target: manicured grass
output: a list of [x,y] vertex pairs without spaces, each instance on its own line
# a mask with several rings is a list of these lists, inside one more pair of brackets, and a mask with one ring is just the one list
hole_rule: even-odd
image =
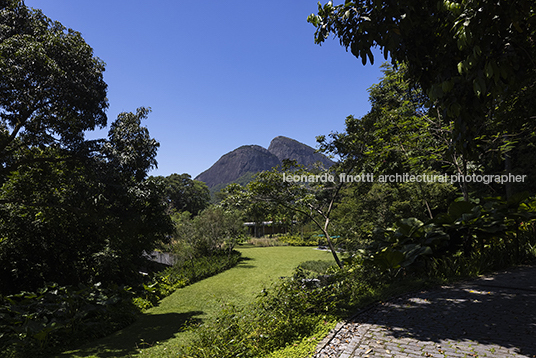
[[223,304],[230,303],[240,305],[251,302],[262,289],[281,277],[290,275],[299,263],[310,260],[334,260],[329,252],[316,250],[310,247],[298,247],[283,246],[279,247],[244,247],[239,249],[245,259],[234,268],[181,289],[162,300],[158,306],[151,309],[139,318],[137,322],[115,334],[87,345],[75,351],[65,352],[61,357],[126,357],[137,355],[144,357],[172,357],[176,348],[192,337],[195,332],[182,332],[189,321],[198,322],[209,319],[215,315]]

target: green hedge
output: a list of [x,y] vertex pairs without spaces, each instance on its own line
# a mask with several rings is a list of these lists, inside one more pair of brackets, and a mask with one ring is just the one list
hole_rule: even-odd
[[302,236],[298,235],[286,234],[288,235],[282,235],[277,238],[279,242],[285,243],[291,246],[317,246],[318,244],[318,238],[316,237],[310,236],[312,237],[304,236],[302,239]]
[[105,336],[125,327],[134,322],[141,310],[151,307],[164,297],[180,288],[233,267],[239,262],[241,255],[238,251],[216,253],[210,257],[201,257],[192,262],[153,273],[149,280],[138,287],[132,288],[124,286],[103,287],[98,283],[92,286],[62,286],[52,283],[35,292],[23,292],[8,296],[0,296],[0,357],[19,358],[49,356],[61,349]]
[[187,261],[180,265],[176,265],[155,273],[154,273],[150,282],[143,284],[143,289],[133,301],[141,309],[147,309],[154,306],[158,301],[172,293],[177,289],[187,286],[203,279],[217,274],[233,267],[237,265],[241,258],[241,253],[235,250],[230,252],[226,250],[222,250],[210,256],[199,257],[193,260]]

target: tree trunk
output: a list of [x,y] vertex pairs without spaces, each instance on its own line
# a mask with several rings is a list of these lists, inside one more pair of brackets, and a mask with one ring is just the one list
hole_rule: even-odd
[[323,229],[322,230],[325,236],[333,256],[339,268],[343,268],[343,265],[338,256],[327,229],[329,224],[329,218],[326,218],[325,224]]

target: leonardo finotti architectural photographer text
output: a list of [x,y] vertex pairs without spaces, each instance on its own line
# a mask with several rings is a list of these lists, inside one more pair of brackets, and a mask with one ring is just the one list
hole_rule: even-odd
[[[502,175],[482,174],[463,175],[461,174],[452,175],[444,174],[440,175],[418,174],[419,175],[406,173],[390,175],[375,175],[371,173],[355,175],[350,175],[343,173],[338,175],[338,182],[352,183],[353,182],[365,182],[370,183],[374,182],[383,183],[398,183],[411,182],[434,183],[478,183],[486,184],[495,183],[503,184],[508,183],[516,183],[525,182],[527,175],[500,174]],[[336,175],[326,173],[318,175],[288,175],[283,172],[283,181],[290,183],[294,182],[297,183],[335,182]]]

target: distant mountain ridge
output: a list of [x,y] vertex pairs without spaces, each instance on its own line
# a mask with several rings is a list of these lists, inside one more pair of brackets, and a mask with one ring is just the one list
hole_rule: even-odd
[[318,162],[322,163],[327,168],[331,167],[334,163],[323,154],[315,152],[315,150],[307,145],[293,139],[282,136],[278,136],[272,140],[268,148],[268,151],[276,156],[281,161],[288,159],[296,160],[300,165],[304,165],[305,167],[309,167]]
[[224,155],[208,169],[197,176],[195,180],[204,181],[211,190],[214,186],[222,187],[239,179],[245,176],[251,176],[256,173],[263,171],[270,170],[274,167],[281,164],[284,159],[296,160],[300,164],[310,168],[315,163],[320,162],[324,167],[328,168],[334,164],[330,159],[320,153],[316,153],[314,149],[296,140],[282,136],[278,136],[272,140],[267,150],[259,145],[248,145],[242,146]]

